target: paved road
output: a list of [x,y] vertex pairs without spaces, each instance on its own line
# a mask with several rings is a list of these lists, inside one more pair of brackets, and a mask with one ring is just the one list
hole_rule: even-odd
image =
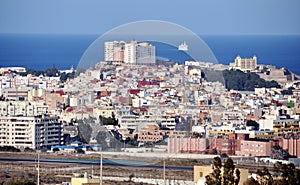
[[[159,169],[163,169],[163,166],[159,165],[142,162],[123,160],[103,160],[103,166],[112,166],[123,167],[140,168]],[[99,165],[101,161],[97,160],[81,160],[61,159],[42,159],[44,158],[40,159],[40,163],[49,164],[71,164],[90,165]],[[32,158],[23,158],[25,159],[17,158],[0,158],[0,162],[17,162],[32,163],[36,163],[38,159]],[[178,170],[193,171],[193,167],[191,166],[166,166],[167,171],[168,170]]]

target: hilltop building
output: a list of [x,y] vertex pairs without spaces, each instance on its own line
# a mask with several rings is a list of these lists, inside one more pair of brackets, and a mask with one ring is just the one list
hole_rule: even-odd
[[230,68],[233,69],[237,69],[245,72],[250,71],[252,71],[256,69],[257,65],[257,58],[255,55],[251,58],[242,58],[239,56],[236,57],[234,62],[232,63],[230,63]]
[[143,42],[139,43],[135,40],[131,40],[133,41],[127,43],[123,41],[113,41],[105,42],[105,47],[104,51],[105,55],[105,61],[110,62],[122,63],[131,64],[136,64],[140,65],[149,64],[155,64],[156,59],[155,58],[155,47],[148,43],[147,42]]
[[104,50],[104,54],[105,56],[104,60],[108,62],[124,62],[124,51],[126,42],[124,41],[107,41],[109,42],[105,42],[104,46],[105,46]]
[[141,65],[155,64],[155,46],[153,46],[150,44],[146,42],[144,42],[136,45],[136,64]]

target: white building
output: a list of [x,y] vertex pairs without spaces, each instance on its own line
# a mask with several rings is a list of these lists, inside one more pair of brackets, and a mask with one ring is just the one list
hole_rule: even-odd
[[137,41],[133,40],[129,43],[127,43],[125,44],[124,55],[124,63],[131,64],[136,64],[136,49]]
[[106,61],[110,61],[110,62],[114,61],[119,62],[124,62],[124,56],[125,42],[123,41],[107,41],[109,42],[105,42],[104,47],[104,54],[105,56],[104,60]]
[[0,116],[0,146],[12,146],[18,148],[24,148],[28,147],[34,149],[40,149],[45,147],[49,148],[50,146],[63,144],[62,131],[62,124],[58,121],[58,117],[36,116]]
[[41,102],[36,102],[30,101],[32,102],[26,101],[1,101],[0,104],[0,116],[32,116],[46,114],[48,113],[48,106]]
[[105,61],[116,62],[123,62],[127,64],[155,64],[156,59],[155,58],[155,47],[150,44],[146,42],[143,42],[139,43],[135,40],[131,40],[133,41],[127,43],[123,41],[113,41],[105,42],[104,55],[105,53]]
[[115,42],[117,41],[113,41],[109,42],[105,42],[104,47],[104,60],[107,61],[113,61],[114,46],[114,42]]
[[18,87],[16,88],[8,88],[2,89],[2,95],[8,100],[19,100],[21,98],[27,100],[28,98],[28,93],[29,89],[32,89],[29,87]]
[[0,72],[1,74],[5,72],[14,71],[18,72],[19,73],[26,72],[26,69],[23,67],[2,67],[1,69],[0,67]]
[[156,61],[155,56],[155,46],[153,46],[150,44],[146,42],[144,42],[136,45],[136,64],[141,65],[155,64]]

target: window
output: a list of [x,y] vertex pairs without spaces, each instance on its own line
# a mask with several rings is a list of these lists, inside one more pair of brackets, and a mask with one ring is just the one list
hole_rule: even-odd
[[199,177],[203,177],[203,172],[199,172]]

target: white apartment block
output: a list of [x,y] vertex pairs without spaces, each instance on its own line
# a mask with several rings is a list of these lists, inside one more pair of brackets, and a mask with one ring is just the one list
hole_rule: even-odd
[[60,77],[45,77],[41,75],[39,76],[29,76],[28,79],[28,85],[31,86],[38,88],[44,89],[47,90],[52,90],[58,87],[58,83],[60,82]]
[[1,76],[0,77],[0,89],[11,88],[18,88],[23,86],[27,86],[28,84],[28,78],[26,77],[20,76],[16,75],[18,76],[14,76],[10,74],[9,75]]
[[156,120],[143,117],[141,117],[134,115],[126,115],[119,117],[118,122],[120,126],[120,128],[124,129],[133,130],[136,132],[138,132],[142,130],[147,128],[152,125],[156,125],[157,127],[157,122]]
[[238,69],[242,71],[251,71],[255,70],[255,69],[257,66],[257,58],[258,57],[254,56],[251,58],[242,58],[239,56],[238,56],[234,59],[236,60],[232,63],[230,63],[230,67],[233,69]]
[[18,101],[1,101],[0,104],[0,116],[33,116],[47,114],[48,112],[48,106],[43,103],[44,102],[40,102]]
[[2,89],[2,94],[6,99],[7,100],[19,100],[21,98],[25,100],[29,99],[28,98],[28,92],[30,88],[31,87],[20,87],[16,88],[8,88]]
[[136,64],[140,65],[155,64],[156,60],[155,55],[155,46],[153,46],[148,43],[144,42],[145,43],[139,43],[136,47]]
[[18,148],[24,148],[28,147],[34,149],[40,149],[45,147],[49,148],[50,146],[63,144],[62,141],[62,124],[58,121],[58,117],[36,116],[22,117],[24,116],[0,116],[0,146],[12,146]]
[[114,42],[105,42],[104,45],[104,60],[107,61],[113,61],[114,46]]
[[124,63],[131,64],[136,64],[136,49],[137,41],[133,40],[129,43],[127,43],[125,44],[124,55]]
[[11,87],[11,83],[12,83],[10,78],[7,76],[0,76],[0,89],[10,88]]
[[146,42],[139,43],[135,40],[131,40],[133,41],[127,43],[123,41],[109,41],[104,43],[104,60],[110,62],[123,62],[129,64],[155,64],[156,59],[155,58],[155,47],[150,44]]
[[109,41],[104,43],[104,60],[107,61],[111,61],[124,62],[124,52],[125,42],[123,41]]
[[124,129],[128,129],[135,130],[135,132],[138,132],[149,127],[150,126],[154,125],[156,126],[161,125],[161,127],[167,128],[171,130],[174,130],[176,126],[175,118],[165,118],[158,116],[144,116],[128,115],[118,116],[118,122],[121,128]]

